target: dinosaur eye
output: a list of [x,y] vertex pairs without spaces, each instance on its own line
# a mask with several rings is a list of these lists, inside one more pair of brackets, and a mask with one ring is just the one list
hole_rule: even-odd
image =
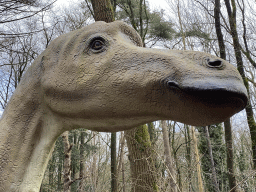
[[103,50],[103,49],[105,46],[105,40],[104,39],[100,37],[97,37],[93,39],[90,44],[91,49],[93,49],[95,51],[99,51]]

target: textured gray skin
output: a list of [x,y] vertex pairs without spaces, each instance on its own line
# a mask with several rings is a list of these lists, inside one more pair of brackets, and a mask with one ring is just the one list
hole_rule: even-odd
[[[130,129],[141,124],[157,120],[169,119],[193,125],[207,125],[222,122],[245,107],[247,94],[241,78],[236,69],[229,63],[222,61],[222,66],[216,68],[207,66],[207,59],[213,60],[222,60],[205,53],[186,51],[172,51],[142,48],[142,43],[140,37],[131,27],[120,21],[111,23],[97,22],[86,27],[61,36],[52,42],[48,48],[39,56],[28,70],[13,95],[0,121],[0,192],[19,191],[23,192],[38,191],[56,138],[65,131],[83,127],[91,130],[112,132]],[[100,36],[105,39],[105,47],[99,51],[95,51],[90,47],[92,39]]]

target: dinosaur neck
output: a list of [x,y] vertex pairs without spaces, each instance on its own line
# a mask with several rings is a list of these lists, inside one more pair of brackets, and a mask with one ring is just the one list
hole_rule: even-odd
[[23,95],[18,89],[14,94],[9,103],[0,121],[0,127],[1,131],[0,140],[0,191],[39,191],[40,186],[49,157],[55,141],[58,135],[57,131],[53,132],[49,131],[53,129],[56,124],[49,113],[40,102],[39,93],[35,86],[27,86],[32,88],[28,90],[23,86],[20,87],[26,89],[22,91]]

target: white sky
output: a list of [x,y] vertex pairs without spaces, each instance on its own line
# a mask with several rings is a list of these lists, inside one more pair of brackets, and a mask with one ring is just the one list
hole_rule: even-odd
[[[166,0],[148,0],[150,6],[152,10],[157,9],[167,9],[169,7],[167,3],[166,4]],[[73,2],[77,2],[77,0],[57,0],[57,2],[56,3],[60,5],[63,4],[67,4],[67,5]]]

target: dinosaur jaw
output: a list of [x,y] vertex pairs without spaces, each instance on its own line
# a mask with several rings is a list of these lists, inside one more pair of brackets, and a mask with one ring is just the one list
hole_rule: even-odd
[[243,85],[239,83],[234,80],[227,80],[230,82],[225,82],[224,87],[222,81],[222,85],[218,84],[218,80],[214,81],[209,81],[203,84],[198,81],[190,81],[194,84],[187,82],[185,86],[180,85],[175,81],[167,81],[167,88],[172,95],[176,95],[181,105],[185,109],[180,113],[183,113],[183,118],[178,117],[178,121],[193,125],[201,126],[223,122],[224,121],[236,113],[242,110],[246,107],[248,99],[247,93]]

